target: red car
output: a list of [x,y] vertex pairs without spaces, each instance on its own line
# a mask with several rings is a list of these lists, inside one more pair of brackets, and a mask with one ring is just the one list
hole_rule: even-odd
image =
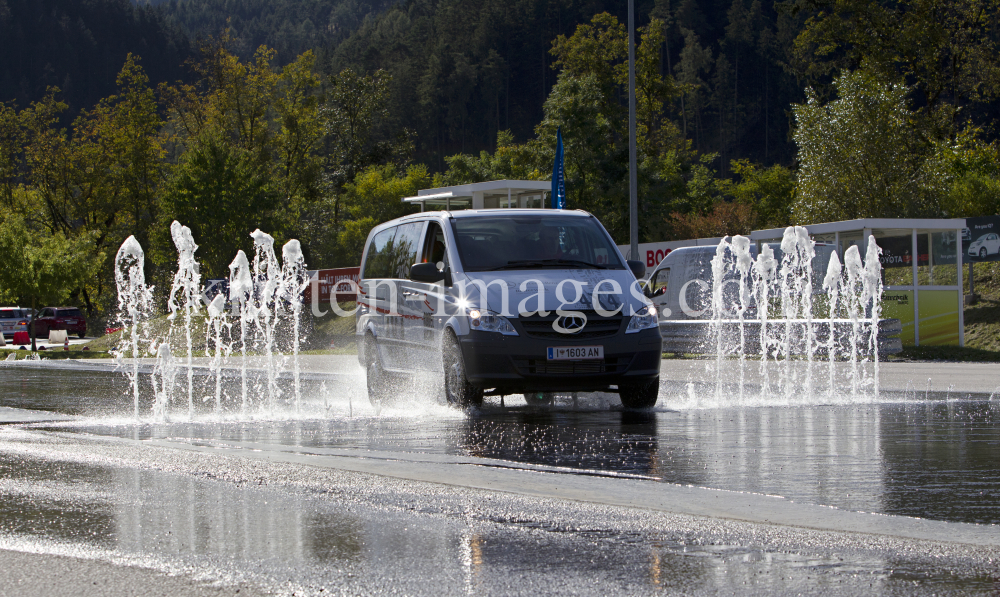
[[40,311],[34,322],[36,338],[44,338],[48,336],[50,330],[67,330],[68,334],[77,334],[80,338],[84,338],[86,334],[86,321],[78,308],[64,307],[47,307]]

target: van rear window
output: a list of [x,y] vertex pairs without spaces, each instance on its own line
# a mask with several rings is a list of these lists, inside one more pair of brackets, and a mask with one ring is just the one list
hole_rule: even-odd
[[79,309],[58,309],[56,315],[58,317],[83,317]]

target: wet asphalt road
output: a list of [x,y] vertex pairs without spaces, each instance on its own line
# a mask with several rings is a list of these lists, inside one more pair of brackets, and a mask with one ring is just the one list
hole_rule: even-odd
[[[376,413],[355,394],[312,388],[301,419],[287,413],[273,420],[134,424],[124,417],[119,383],[107,376],[0,370],[4,392],[0,407],[37,408],[36,412],[0,411],[0,487],[0,550],[0,563],[17,561],[23,551],[69,565],[52,567],[83,592],[80,578],[112,578],[112,585],[95,594],[122,594],[169,574],[173,594],[291,593],[300,594],[797,594],[996,594],[1000,589],[1000,537],[997,404],[988,400],[932,400],[860,405],[718,409],[682,412],[627,413],[599,398],[541,408],[491,406],[471,416],[419,400]],[[80,420],[40,423],[38,410],[88,416]],[[29,582],[12,591],[10,577],[0,581],[0,594],[31,594]],[[31,559],[12,567],[30,581]]]

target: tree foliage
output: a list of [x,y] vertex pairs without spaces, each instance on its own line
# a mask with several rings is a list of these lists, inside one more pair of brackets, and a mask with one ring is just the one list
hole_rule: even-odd
[[[69,238],[59,232],[52,234],[44,230],[31,227],[30,222],[16,213],[6,213],[0,222],[0,300],[8,304],[20,304],[29,306],[33,309],[49,305],[60,305],[77,291],[100,267],[104,259],[104,253],[96,249],[92,233]],[[34,329],[32,331],[32,350],[35,349]]]
[[794,209],[795,221],[805,223],[872,217],[933,217],[939,213],[939,199],[947,188],[948,173],[932,144],[921,133],[921,119],[908,106],[909,89],[903,84],[882,81],[874,72],[863,69],[841,75],[835,80],[838,98],[822,105],[817,94],[807,89],[807,103],[793,106],[796,119],[795,140],[799,147],[798,197]]
[[201,254],[206,256],[206,276],[223,276],[228,270],[228,265],[238,249],[251,250],[250,233],[257,228],[266,228],[279,239],[297,234],[298,217],[323,195],[321,147],[324,133],[320,81],[314,70],[314,55],[308,51],[280,70],[273,65],[274,51],[261,46],[250,61],[242,61],[226,47],[232,38],[225,36],[202,45],[200,60],[191,64],[198,77],[195,83],[161,87],[169,113],[170,142],[180,159],[169,175],[161,204],[153,257],[163,266],[173,259],[173,248],[169,233],[169,223],[176,219],[188,224],[201,239]]
[[898,2],[872,2],[865,0],[815,0],[806,4],[812,14],[795,40],[793,64],[797,72],[816,83],[828,82],[839,73],[856,70],[864,65],[890,79],[906,81],[910,86],[908,90],[917,108],[927,111],[935,136],[953,137],[968,123],[982,119],[984,110],[1000,96],[1000,0],[906,0]]
[[62,89],[62,98],[75,112],[93,105],[116,90],[116,75],[129,54],[140,56],[154,81],[174,80],[184,75],[182,64],[189,55],[188,37],[166,22],[158,8],[125,0],[0,0],[0,82],[0,102],[16,101],[23,106],[42,99],[50,86]]

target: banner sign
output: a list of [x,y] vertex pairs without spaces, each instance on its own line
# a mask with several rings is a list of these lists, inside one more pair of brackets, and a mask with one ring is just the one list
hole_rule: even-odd
[[[957,245],[956,240],[957,231],[943,231],[925,232],[917,234],[917,266],[956,264]],[[880,258],[882,266],[887,269],[909,267],[913,266],[912,245],[912,235],[907,235],[886,237],[878,237],[877,242],[883,252]]]
[[1000,261],[1000,216],[985,216],[981,217],[966,218],[966,227],[963,231],[963,237],[962,242],[964,263],[971,263],[995,261]]
[[639,243],[638,248],[638,256],[630,256],[630,247],[626,245],[618,245],[622,255],[629,259],[643,261],[647,267],[647,274],[651,274],[653,270],[671,251],[681,247],[700,246],[717,246],[722,239],[723,238],[707,238],[678,241],[667,241],[647,243]]
[[[912,246],[912,236],[908,234],[904,236],[880,237],[875,240],[882,251],[880,261],[884,269],[893,268],[912,267],[913,263]],[[927,235],[922,234],[917,236],[918,265],[926,265],[928,261],[927,240]]]
[[311,283],[307,287],[305,291],[305,303],[309,304],[312,299],[312,292],[314,288],[318,288],[318,298],[321,305],[329,303],[331,292],[335,293],[337,302],[348,302],[357,300],[356,289],[349,282],[359,283],[360,275],[360,267],[341,268],[318,270],[312,270],[308,272]]

